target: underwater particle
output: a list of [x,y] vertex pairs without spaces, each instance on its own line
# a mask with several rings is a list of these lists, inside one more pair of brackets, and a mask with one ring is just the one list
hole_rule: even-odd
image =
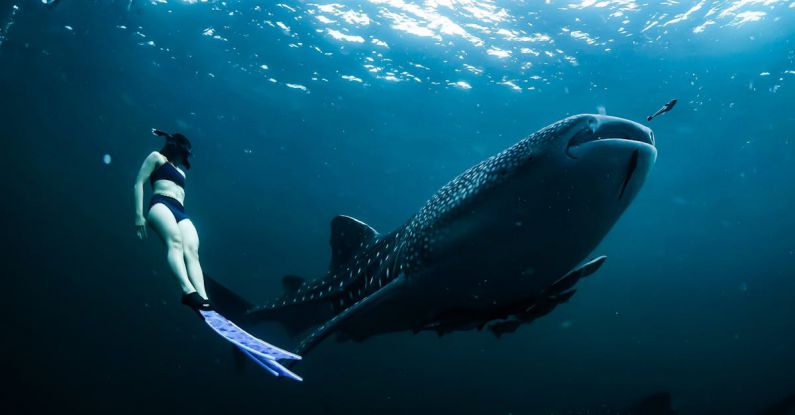
[[105,154],[102,159],[104,164],[106,165],[110,165],[112,161],[112,159],[110,155],[109,154]]
[[0,47],[6,39],[9,32],[15,21],[15,18],[20,9],[21,6],[13,5],[11,13],[6,22],[3,26],[0,26]]
[[742,282],[739,286],[739,290],[743,292],[747,292],[748,290],[748,286],[747,282]]
[[568,320],[566,320],[561,323],[561,329],[567,329],[571,328],[573,324],[572,321]]
[[72,26],[67,25],[63,26],[69,31],[73,31],[74,30]]
[[672,202],[677,205],[689,205],[689,204],[688,200],[681,196],[677,196],[679,195],[673,197]]
[[598,104],[597,109],[598,114],[602,115],[606,115],[606,109],[604,105],[599,105]]

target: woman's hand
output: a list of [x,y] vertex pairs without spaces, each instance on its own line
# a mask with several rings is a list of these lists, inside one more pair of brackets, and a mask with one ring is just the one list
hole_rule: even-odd
[[135,222],[136,232],[138,238],[143,240],[147,238],[146,219],[143,217],[138,217]]

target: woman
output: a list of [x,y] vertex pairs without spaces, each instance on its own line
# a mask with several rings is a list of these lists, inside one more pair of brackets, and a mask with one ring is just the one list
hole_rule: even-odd
[[[185,173],[180,167],[190,169],[191,142],[183,135],[178,133],[171,135],[158,130],[153,130],[153,134],[164,137],[167,141],[162,149],[151,153],[144,162],[138,174],[134,187],[134,195],[136,215],[135,225],[139,239],[147,238],[147,223],[153,228],[167,247],[167,258],[170,269],[180,283],[183,292],[182,303],[196,310],[211,310],[212,306],[208,299],[205,289],[203,275],[198,255],[199,239],[196,229],[186,214],[183,206],[185,195]],[[143,208],[144,184],[147,179],[148,178],[154,191],[145,217]]]

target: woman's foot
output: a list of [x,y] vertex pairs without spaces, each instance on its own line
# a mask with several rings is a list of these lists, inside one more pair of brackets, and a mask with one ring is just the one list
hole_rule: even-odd
[[189,293],[183,294],[181,301],[183,304],[197,311],[210,311],[214,309],[212,305],[209,300],[202,297],[195,291]]

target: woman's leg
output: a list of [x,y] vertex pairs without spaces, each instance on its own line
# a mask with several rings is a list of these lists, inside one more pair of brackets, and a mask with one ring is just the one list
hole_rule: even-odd
[[178,223],[182,236],[184,255],[184,260],[186,265],[188,277],[193,286],[196,290],[204,299],[208,299],[205,289],[204,281],[198,253],[199,247],[199,238],[195,227],[189,219],[185,219]]
[[172,272],[176,277],[184,293],[190,293],[197,290],[189,280],[184,257],[183,239],[181,231],[171,211],[164,204],[156,203],[150,210],[148,216],[148,222],[154,229],[166,246],[167,250],[167,260]]

